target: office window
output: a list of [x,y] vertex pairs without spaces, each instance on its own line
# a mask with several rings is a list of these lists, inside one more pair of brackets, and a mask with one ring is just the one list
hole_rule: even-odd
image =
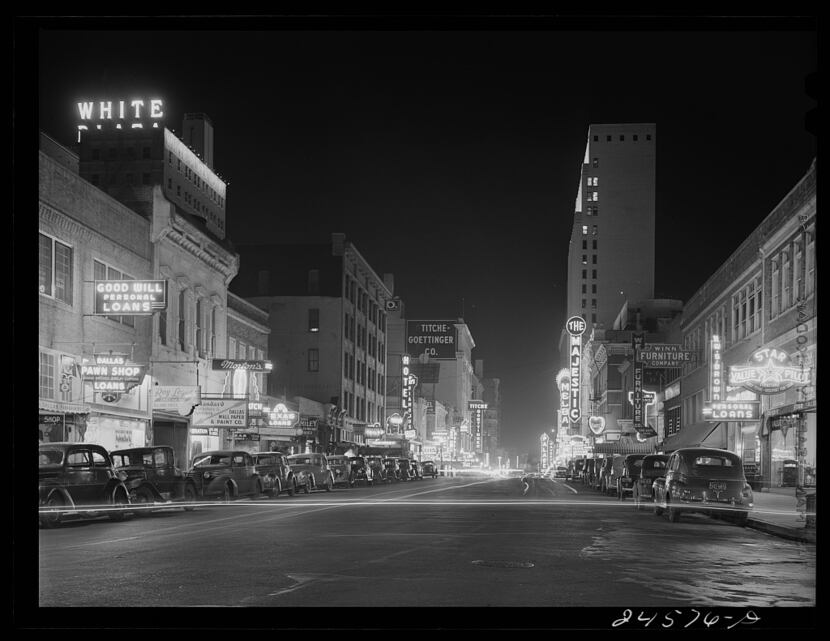
[[582,294],[587,293],[587,285],[588,284],[584,283],[582,285]]
[[592,166],[595,168],[598,168],[599,163],[599,159],[595,157],[596,158],[593,158]]
[[308,372],[319,372],[319,349],[315,348],[308,349]]
[[591,186],[592,184],[592,179],[589,175],[587,178],[586,176],[586,184],[587,186]]
[[771,260],[771,293],[769,313],[769,318],[772,319],[776,317],[780,312],[780,296],[779,292],[780,280],[780,271],[778,268],[778,260]]
[[594,135],[593,137],[593,141],[598,142],[599,137],[598,135]]
[[597,316],[596,313],[592,313],[591,315],[592,323],[596,323],[598,321],[596,320]]
[[172,151],[168,151],[168,164],[172,166],[173,156],[173,155]]
[[606,141],[609,142],[612,140],[612,136],[611,135],[607,135],[606,137]]
[[54,238],[41,233],[39,237],[39,292],[43,294],[71,305],[73,304],[73,250],[70,246],[63,243]]
[[592,270],[592,278],[595,279],[597,278],[597,270],[593,269],[595,270]]
[[582,257],[582,264],[587,264],[587,255],[583,254]]
[[796,301],[804,296],[803,287],[803,270],[804,266],[802,240],[799,238],[794,240],[793,245],[793,296]]
[[587,225],[583,225],[582,228],[582,233],[583,235],[587,235],[588,231],[588,227]]
[[[186,327],[185,323],[186,309],[186,295],[184,289],[180,289],[178,300],[178,338],[179,348],[181,351],[185,351],[186,339]],[[230,355],[229,358],[234,358],[234,355]]]
[[638,136],[639,135],[635,134],[631,137],[633,137],[633,141],[638,141]]
[[624,135],[620,135],[619,138],[620,141],[624,141]]
[[787,309],[793,304],[792,281],[792,267],[791,250],[789,246],[782,252],[782,298],[781,302],[782,310]]
[[598,227],[597,225],[593,225],[592,228],[592,235],[596,236],[598,233]]
[[582,278],[585,279],[587,278],[587,270],[582,269]]
[[598,201],[598,193],[599,192],[595,191],[593,192],[592,193],[592,200],[594,201]]
[[597,291],[597,286],[594,282],[594,284],[592,284],[592,293],[596,293]]
[[308,308],[308,332],[319,332],[319,308]]
[[598,185],[598,177],[593,177],[592,180],[592,185],[595,187],[599,186]]
[[597,241],[595,238],[592,242],[592,249],[595,250],[597,249]]
[[586,300],[584,297],[581,302],[581,307],[584,309],[586,306]]
[[592,299],[592,308],[596,311],[597,303],[596,299]]
[[210,352],[211,356],[215,356],[216,352],[216,307],[212,307],[211,312],[210,333],[211,331],[210,346]]
[[39,397],[46,399],[53,399],[55,392],[55,360],[54,355],[43,352],[40,352],[39,383]]
[[651,141],[652,137],[651,134],[647,134],[646,136],[646,140],[649,141]]
[[812,226],[807,232],[807,239],[805,255],[805,272],[804,297],[810,296],[813,292],[815,287],[815,230]]
[[203,343],[204,337],[202,319],[203,308],[202,303],[202,299],[198,298],[196,301],[195,323],[196,331],[196,340],[195,338],[196,348],[200,353],[204,351],[204,347]]

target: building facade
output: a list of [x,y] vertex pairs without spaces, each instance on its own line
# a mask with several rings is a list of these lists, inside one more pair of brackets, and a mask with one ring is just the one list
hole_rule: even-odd
[[[589,129],[575,205],[572,231],[568,249],[566,305],[567,317],[582,316],[588,323],[606,329],[611,327],[623,303],[651,299],[654,295],[656,139],[655,124],[591,124]],[[565,355],[568,335],[564,331],[560,338],[560,352]]]
[[[814,486],[816,462],[816,370],[817,366],[816,215],[815,160],[805,175],[739,247],[686,303],[682,325],[683,340],[686,347],[700,351],[700,361],[683,369],[680,382],[681,429],[667,438],[663,446],[666,451],[687,445],[705,445],[729,449],[742,456],[747,474],[759,486]],[[718,420],[707,414],[716,391],[712,385],[712,341],[720,345],[726,401],[759,403],[757,413],[741,421]]]

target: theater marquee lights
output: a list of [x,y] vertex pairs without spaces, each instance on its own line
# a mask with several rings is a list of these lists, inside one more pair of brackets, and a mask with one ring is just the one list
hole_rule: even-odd
[[570,337],[570,399],[568,415],[571,421],[575,423],[579,421],[581,416],[580,399],[580,380],[582,345],[581,337],[587,327],[586,321],[581,316],[573,316],[566,321],[566,329]]

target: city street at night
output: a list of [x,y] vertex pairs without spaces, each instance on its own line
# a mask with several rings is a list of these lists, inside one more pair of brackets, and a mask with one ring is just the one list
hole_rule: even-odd
[[575,484],[539,479],[537,491],[522,497],[519,480],[475,477],[439,478],[416,482],[211,505],[187,513],[175,508],[118,523],[101,520],[80,521],[40,532],[40,602],[76,606],[517,606],[724,607],[811,606],[815,604],[815,547],[782,539],[703,515],[687,515],[675,524],[649,510],[637,511],[630,500],[620,502]]

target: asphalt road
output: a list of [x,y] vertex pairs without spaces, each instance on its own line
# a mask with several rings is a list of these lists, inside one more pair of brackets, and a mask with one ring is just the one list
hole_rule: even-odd
[[631,500],[621,502],[561,481],[544,481],[534,493],[522,497],[518,480],[468,477],[430,479],[369,488],[357,488],[199,506],[193,513],[171,508],[118,523],[96,518],[39,531],[39,605],[44,606],[259,606],[282,607],[321,606],[538,606],[665,607],[718,606],[743,607],[814,606],[816,594],[815,547],[778,538],[703,515],[686,515],[676,524],[649,511],[636,511]]

